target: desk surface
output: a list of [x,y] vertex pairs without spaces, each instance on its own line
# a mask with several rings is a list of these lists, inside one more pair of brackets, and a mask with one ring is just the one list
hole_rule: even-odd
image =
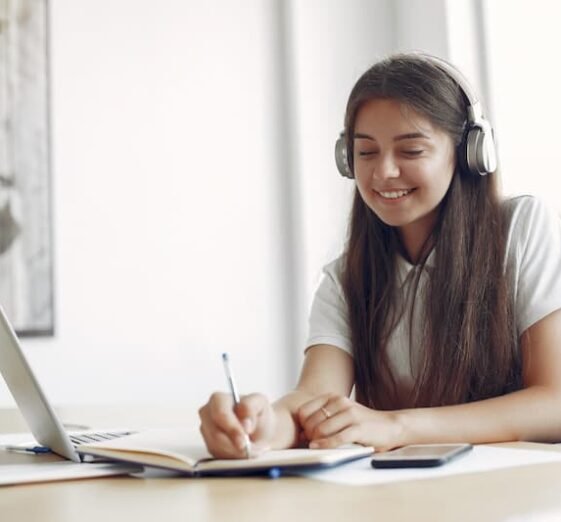
[[[146,479],[119,477],[16,486],[0,488],[0,518],[9,513],[9,519],[27,522],[51,520],[59,522],[90,522],[175,520],[216,521],[228,520],[245,521],[276,521],[291,522],[303,520],[338,521],[358,520],[475,521],[561,520],[561,463],[550,463],[475,474],[371,486],[342,486],[296,477],[284,477],[278,480],[262,478],[208,478],[188,479],[184,478]],[[23,426],[16,411],[0,410],[0,432],[20,431]],[[179,425],[180,414],[174,417],[171,409],[158,408],[154,425]],[[0,452],[0,465],[28,461],[37,457]],[[85,422],[89,410],[81,408],[72,421]],[[557,450],[552,446],[520,443],[513,446]],[[91,409],[90,418],[99,424],[99,410]],[[150,416],[151,408],[139,408],[143,418]],[[123,418],[114,407],[113,417],[121,422]],[[134,410],[127,406],[128,420],[134,417]],[[103,420],[108,423],[107,408],[103,408]]]

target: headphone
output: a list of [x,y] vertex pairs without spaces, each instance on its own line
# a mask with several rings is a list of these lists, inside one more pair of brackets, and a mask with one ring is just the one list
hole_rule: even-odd
[[[464,137],[458,148],[459,159],[461,163],[465,165],[470,173],[483,176],[496,170],[497,166],[497,156],[491,124],[483,117],[481,104],[467,80],[458,69],[443,59],[423,53],[412,53],[431,63],[448,75],[460,88],[465,95],[469,104],[467,108],[467,122]],[[342,176],[353,179],[354,175],[349,165],[347,144],[344,130],[337,140],[335,146],[335,159],[338,170]]]

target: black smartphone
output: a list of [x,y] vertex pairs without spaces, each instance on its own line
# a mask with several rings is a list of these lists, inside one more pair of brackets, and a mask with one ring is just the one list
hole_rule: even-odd
[[442,465],[451,460],[472,450],[473,446],[467,443],[455,444],[433,444],[411,445],[394,450],[374,455],[371,461],[372,468],[407,468],[434,467]]

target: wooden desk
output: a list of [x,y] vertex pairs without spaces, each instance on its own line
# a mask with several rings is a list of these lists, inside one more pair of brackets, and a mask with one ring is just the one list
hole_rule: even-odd
[[[350,520],[403,521],[508,521],[512,522],[561,520],[561,463],[552,463],[476,474],[363,487],[340,486],[297,477],[284,477],[278,480],[262,478],[146,479],[118,477],[8,487],[0,488],[0,520],[5,521],[32,522],[79,522],[208,521],[274,521],[291,522],[312,520],[345,522]],[[151,416],[157,426],[181,425],[181,415],[167,417],[172,410],[164,408],[152,409],[127,407],[124,418],[115,407],[111,413],[118,422]],[[0,432],[21,430],[22,424],[17,412],[0,410]],[[62,415],[76,422],[84,422],[86,416],[97,420],[101,417],[107,422],[110,416],[105,408],[76,410],[75,416]],[[0,452],[0,464],[30,460],[37,457]],[[513,446],[558,450],[554,446],[520,443]]]

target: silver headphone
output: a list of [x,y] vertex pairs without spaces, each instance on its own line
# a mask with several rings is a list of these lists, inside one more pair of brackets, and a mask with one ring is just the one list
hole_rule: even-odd
[[[460,71],[443,59],[422,53],[414,53],[414,54],[431,62],[453,79],[464,93],[469,103],[467,110],[467,122],[466,133],[462,142],[458,148],[458,153],[464,156],[459,160],[464,163],[471,174],[483,176],[496,170],[497,166],[497,157],[492,128],[489,122],[483,117],[481,104],[467,80]],[[342,176],[353,179],[354,175],[349,165],[345,132],[342,131],[335,145],[335,159],[338,170]]]

